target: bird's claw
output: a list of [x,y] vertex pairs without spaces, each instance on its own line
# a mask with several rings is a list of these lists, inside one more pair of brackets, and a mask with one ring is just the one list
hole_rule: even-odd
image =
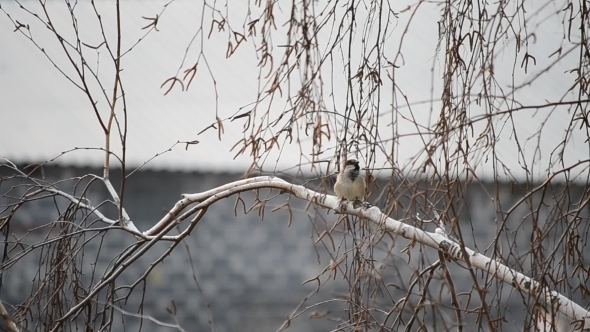
[[[369,203],[365,201],[362,201],[358,199],[356,201],[355,199],[352,203],[354,209],[357,209],[361,207],[365,209],[372,207],[373,206]],[[345,199],[341,199],[339,205],[340,210],[345,211],[347,210],[347,203],[346,205],[347,200]]]
[[371,207],[372,205],[369,203],[365,201],[361,201],[357,199],[353,203],[353,207],[356,209],[360,207],[364,207],[362,208],[367,209]]

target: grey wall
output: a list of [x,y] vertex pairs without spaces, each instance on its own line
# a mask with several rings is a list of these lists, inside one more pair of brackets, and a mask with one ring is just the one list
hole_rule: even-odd
[[[338,219],[332,212],[306,209],[306,202],[283,195],[269,203],[263,221],[256,211],[244,215],[241,208],[234,212],[235,198],[229,198],[211,207],[189,237],[158,265],[146,279],[147,283],[135,288],[121,308],[135,313],[143,300],[143,314],[172,323],[175,318],[165,310],[176,304],[178,322],[188,331],[210,331],[209,310],[212,316],[215,331],[275,331],[304,298],[315,290],[317,283],[302,285],[303,281],[314,278],[331,262],[323,243],[315,243],[315,237]],[[13,266],[6,264],[25,248],[41,240],[48,232],[42,231],[27,232],[31,227],[46,225],[57,218],[55,206],[65,207],[64,202],[48,199],[33,203],[17,214],[5,231],[4,244],[0,250],[4,260],[2,267],[0,298],[9,305],[17,305],[24,301],[39,280],[37,274],[40,256],[51,254],[37,249]],[[143,231],[152,225],[185,193],[200,192],[237,179],[239,175],[156,172],[137,172],[126,184],[125,207],[138,228]],[[106,270],[115,255],[136,241],[122,230],[111,230],[91,240],[92,232],[82,238],[88,240],[83,257],[79,261],[86,284],[98,282],[91,272],[96,264],[96,271]],[[413,247],[411,258],[399,251],[407,245],[407,240],[397,239],[391,255],[377,248],[372,255],[383,264],[383,284],[408,285],[413,268],[420,260],[433,261],[438,258],[436,251],[427,248]],[[494,237],[496,226],[493,221],[497,214],[485,186],[470,186],[463,219],[476,223],[465,228],[470,229],[476,240],[475,246],[484,250]],[[312,310],[318,312],[331,311],[327,318],[311,319],[307,313],[292,322],[288,331],[327,331],[346,319],[344,302],[333,301]],[[513,296],[503,298],[505,308],[496,308],[507,315],[504,330],[521,330],[525,309],[520,298],[511,287],[493,282],[487,286]],[[117,286],[130,285],[148,269],[151,263],[165,252],[171,243],[159,243],[152,248],[118,279]],[[303,304],[302,308],[334,297],[335,292],[346,292],[347,287],[339,275],[334,281],[324,277],[320,292]],[[139,326],[139,318],[116,314],[114,326],[131,331],[171,331],[145,320]],[[48,182],[89,173],[100,174],[100,170],[60,168],[45,168],[44,175]],[[388,311],[405,293],[405,289],[375,287],[384,294],[377,296],[377,305]],[[473,283],[468,273],[457,264],[451,263],[458,291],[471,292]],[[0,185],[0,195],[8,192],[15,197],[27,188],[17,186],[23,183],[5,179]],[[350,237],[339,236],[340,226],[334,234],[334,242],[340,255],[351,246]],[[94,205],[108,198],[106,192],[97,183],[88,195]],[[507,185],[499,189],[506,206],[520,197],[511,186]],[[284,211],[270,212],[273,208],[289,199],[295,218],[288,228],[288,213]],[[526,248],[528,229],[523,225],[518,231],[522,234],[522,249]],[[523,220],[526,210],[513,215],[516,224]],[[59,184],[63,190],[72,190],[74,182]],[[20,237],[24,246],[13,247],[14,236]],[[253,193],[242,194],[247,204],[252,203]],[[527,263],[517,262],[519,270],[526,269]],[[442,295],[439,302],[450,304],[450,300]],[[579,196],[584,189],[580,187],[572,189]],[[3,207],[11,200],[4,198],[0,202]],[[422,227],[432,231],[434,226],[427,224]],[[569,294],[581,303],[580,295]],[[113,217],[115,210],[104,208]],[[493,193],[494,186],[489,184],[487,190]],[[475,314],[467,320],[474,324]],[[477,299],[472,299],[472,307],[477,305]],[[114,184],[120,183],[114,174]],[[324,219],[313,224],[312,219]],[[118,294],[127,294],[123,288]],[[6,169],[0,176],[7,176]],[[197,282],[193,277],[193,266]],[[588,218],[587,212],[581,217]]]

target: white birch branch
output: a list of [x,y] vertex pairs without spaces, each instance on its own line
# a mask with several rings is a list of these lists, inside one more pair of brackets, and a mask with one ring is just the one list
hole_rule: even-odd
[[[119,221],[110,219],[102,213],[86,199],[82,198],[78,198],[63,191],[58,189],[54,184],[45,184],[30,176],[21,171],[16,165],[6,158],[2,158],[7,164],[9,168],[20,174],[20,176],[33,182],[38,190],[34,192],[26,195],[31,197],[35,196],[38,192],[45,191],[62,197],[77,205],[79,208],[84,209],[95,215],[100,221],[110,225],[116,225]],[[143,237],[142,235],[130,219],[125,209],[122,207],[123,215],[123,219],[120,223],[122,228],[130,232],[139,237]],[[120,203],[120,199],[116,191],[109,180],[92,174],[90,176],[103,182],[109,193],[113,199],[117,208],[119,208]]]
[[[347,214],[365,218],[376,224],[380,228],[441,251],[449,255],[456,260],[467,262],[472,266],[484,271],[522,291],[528,293],[537,298],[548,307],[552,307],[575,321],[581,327],[590,328],[590,313],[582,307],[561,294],[541,285],[535,280],[469,248],[464,247],[467,257],[463,255],[461,246],[439,230],[433,233],[424,231],[391,218],[382,213],[380,209],[374,206],[367,209],[353,207],[351,202],[341,202],[337,197],[316,192],[302,186],[289,183],[279,178],[266,176],[262,176],[233,182],[201,193],[191,194],[183,194],[181,200],[177,202],[171,211],[151,229],[142,234],[147,238],[155,237],[159,230],[163,228],[171,222],[178,222],[177,217],[180,212],[192,204],[197,203],[195,207],[191,208],[190,213],[208,207],[214,203],[237,193],[256,189],[271,188],[282,190],[288,192],[297,197],[342,214]],[[188,230],[177,236],[169,236],[161,237],[162,239],[177,240],[185,236]]]
[[[464,248],[467,258],[463,253],[460,245],[446,236],[443,231],[427,232],[388,217],[378,207],[362,208],[354,208],[351,202],[341,202],[337,197],[316,192],[300,185],[291,184],[279,178],[267,176],[262,176],[236,181],[201,193],[191,194],[183,194],[182,197],[168,213],[150,229],[142,233],[138,231],[129,217],[125,214],[127,221],[122,227],[131,233],[146,240],[158,241],[163,240],[178,241],[187,236],[194,227],[206,209],[213,204],[220,200],[241,192],[259,189],[270,188],[282,190],[302,199],[335,211],[336,213],[353,215],[365,218],[376,224],[380,228],[398,235],[410,240],[415,241],[446,253],[456,260],[467,262],[472,266],[487,272],[518,289],[530,294],[543,301],[546,307],[552,307],[577,322],[580,327],[590,328],[590,313],[582,307],[559,293],[542,286],[536,281],[518,272],[495,260],[489,258],[466,247]],[[118,223],[106,217],[98,209],[83,201],[51,186],[35,183],[43,190],[59,195],[92,212],[104,222],[111,225]],[[173,225],[197,213],[197,215],[183,232],[175,236],[165,235]],[[103,180],[113,198],[119,203],[116,193],[108,180]],[[63,318],[67,317],[76,312],[77,306],[69,311]],[[183,211],[192,204],[197,204],[186,211]],[[101,287],[97,287],[94,291],[98,291]],[[85,300],[91,299],[89,295]],[[113,278],[119,274],[115,273]]]

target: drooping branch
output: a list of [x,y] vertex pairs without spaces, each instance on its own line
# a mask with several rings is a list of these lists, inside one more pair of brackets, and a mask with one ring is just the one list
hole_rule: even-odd
[[[333,210],[337,213],[352,215],[364,218],[374,223],[378,230],[387,231],[438,250],[457,260],[463,261],[474,267],[486,272],[518,289],[530,294],[536,298],[547,307],[557,310],[578,323],[579,327],[586,328],[590,326],[590,313],[580,306],[564,296],[543,286],[533,279],[498,262],[459,244],[447,236],[444,230],[439,228],[434,232],[427,232],[389,217],[382,213],[380,209],[374,206],[369,208],[355,208],[351,202],[341,202],[337,197],[317,192],[300,185],[296,185],[276,177],[262,176],[235,181],[201,193],[185,194],[163,218],[147,231],[140,233],[131,220],[122,228],[138,237],[153,243],[164,240],[177,242],[189,235],[209,207],[218,201],[242,192],[261,189],[277,189],[322,207]],[[46,191],[63,197],[98,216],[103,222],[112,225],[117,222],[109,219],[87,201],[68,194],[50,185],[39,183],[29,177],[41,191]],[[143,250],[132,257],[108,278],[94,287],[93,291],[75,307],[70,310],[62,319],[75,315],[77,311],[110,281],[121,273],[135,260],[142,255]],[[192,217],[188,226],[178,235],[165,235],[182,221]],[[15,165],[9,162],[10,167],[16,169]]]
[[[337,197],[314,191],[300,185],[295,185],[276,177],[262,176],[236,181],[201,193],[191,194],[183,194],[181,200],[177,202],[172,210],[151,229],[142,234],[148,238],[156,236],[162,236],[159,232],[171,223],[176,223],[197,211],[208,207],[220,200],[241,192],[259,189],[278,189],[315,204],[333,210],[337,213],[353,215],[367,219],[374,223],[379,229],[394,233],[407,239],[418,242],[447,254],[454,259],[463,261],[474,267],[484,271],[522,291],[531,294],[547,307],[552,307],[577,322],[580,328],[586,328],[590,326],[590,313],[582,307],[561,294],[543,286],[533,279],[469,248],[462,246],[448,237],[443,229],[438,228],[434,233],[425,231],[391,218],[382,213],[380,209],[374,206],[369,208],[354,208],[352,202],[340,202]],[[160,238],[171,240],[178,240],[186,235],[186,231],[177,236],[164,236]],[[179,214],[186,208],[193,203],[198,203],[183,214]]]

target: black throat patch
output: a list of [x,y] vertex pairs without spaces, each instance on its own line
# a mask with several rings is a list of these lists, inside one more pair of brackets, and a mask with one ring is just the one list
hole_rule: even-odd
[[357,168],[354,169],[349,171],[348,174],[349,178],[354,181],[355,179],[359,177],[360,173],[360,172],[357,165]]

